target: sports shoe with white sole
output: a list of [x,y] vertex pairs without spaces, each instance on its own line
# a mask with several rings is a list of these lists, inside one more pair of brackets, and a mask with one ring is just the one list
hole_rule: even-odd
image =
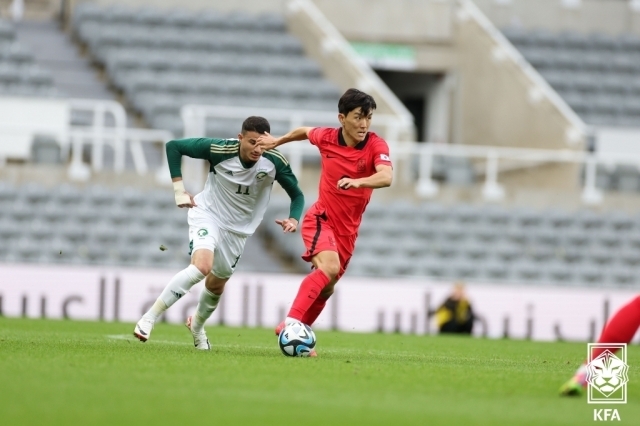
[[186,321],[185,325],[191,333],[194,339],[194,345],[196,349],[201,350],[210,350],[211,346],[206,334],[207,333],[203,331],[199,333],[194,332],[191,327],[192,323],[192,316],[189,316]]
[[142,317],[136,325],[134,329],[133,335],[137,338],[143,343],[147,341],[150,337],[151,332],[154,326],[154,322],[147,318]]

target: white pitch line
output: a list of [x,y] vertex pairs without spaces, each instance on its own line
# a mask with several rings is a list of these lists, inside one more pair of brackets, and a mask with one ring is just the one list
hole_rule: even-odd
[[[272,347],[268,346],[247,345],[235,344],[212,344],[213,348],[219,347],[226,348],[239,348],[262,349],[272,349]],[[137,342],[138,339],[134,337],[127,334],[119,334],[117,335],[106,335],[107,338],[113,340],[124,340]],[[165,340],[159,340],[155,339],[153,340],[149,340],[145,343],[151,342],[154,343],[176,345],[190,345],[190,343]]]
[[[116,335],[109,335],[105,336],[109,339],[114,340],[117,340],[138,341],[138,339],[134,337],[127,334],[120,334]],[[179,345],[183,345],[187,344],[185,342],[181,342],[162,340],[149,340],[149,342],[156,343],[168,344]]]

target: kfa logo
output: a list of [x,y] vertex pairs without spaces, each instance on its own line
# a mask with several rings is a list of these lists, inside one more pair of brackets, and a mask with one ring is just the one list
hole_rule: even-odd
[[594,421],[621,421],[620,415],[617,409],[594,409]]
[[[627,358],[627,344],[615,344],[592,343],[588,344],[587,384],[588,404],[626,404],[627,400],[628,366],[626,362]],[[619,356],[615,356],[617,351]],[[607,410],[604,410],[606,416]],[[615,413],[617,416],[617,409]]]

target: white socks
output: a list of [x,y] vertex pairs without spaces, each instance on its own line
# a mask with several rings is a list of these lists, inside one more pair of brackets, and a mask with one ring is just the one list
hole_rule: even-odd
[[218,305],[221,295],[214,294],[205,287],[202,291],[200,297],[196,310],[191,327],[194,332],[198,333],[203,332],[204,324],[214,311]]
[[170,281],[151,308],[144,316],[155,322],[161,314],[165,311],[183,296],[196,284],[206,277],[193,265],[189,265],[187,268],[177,273]]

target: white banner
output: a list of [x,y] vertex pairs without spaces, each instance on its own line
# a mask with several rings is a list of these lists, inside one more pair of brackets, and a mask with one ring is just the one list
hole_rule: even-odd
[[[0,264],[0,314],[11,317],[50,318],[136,322],[157,297],[176,271],[116,268]],[[483,319],[475,324],[474,335],[496,338],[507,337],[549,341],[561,339],[583,341],[595,341],[607,317],[637,294],[637,290],[574,288],[542,286],[494,285],[475,283],[467,283],[467,291],[474,310]],[[436,332],[434,321],[428,319],[426,311],[436,309],[451,292],[451,283],[412,279],[386,279],[345,277],[339,283],[335,294],[313,328],[361,332],[381,331],[423,334]],[[272,327],[282,320],[304,276],[238,273],[229,281],[219,307],[210,320],[211,324]],[[164,314],[168,322],[180,323],[195,309],[202,284],[201,282]]]

